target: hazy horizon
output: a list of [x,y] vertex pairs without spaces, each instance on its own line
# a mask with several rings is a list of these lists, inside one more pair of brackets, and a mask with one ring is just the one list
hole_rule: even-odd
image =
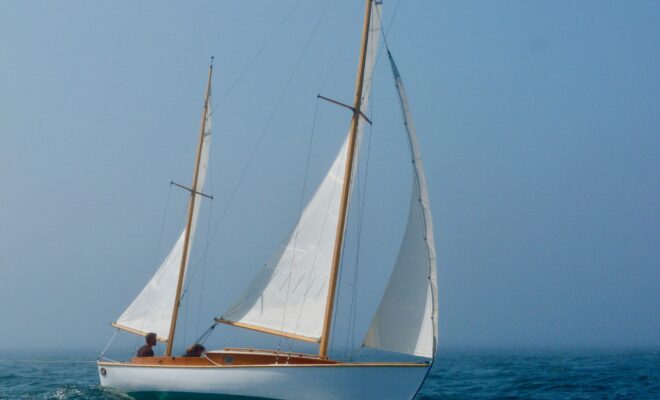
[[[142,288],[179,234],[187,196],[169,182],[189,183],[209,58],[215,55],[213,144],[206,190],[215,199],[204,202],[190,265],[190,290],[184,302],[175,344],[178,349],[198,337],[239,295],[285,237],[299,213],[301,203],[319,184],[345,135],[350,116],[342,109],[316,101],[317,94],[351,102],[363,3],[351,1],[219,2],[92,2],[70,0],[59,2],[0,1],[0,338],[0,349],[102,349],[115,330],[110,326]],[[660,3],[648,1],[515,2],[501,3],[450,1],[386,2],[383,9],[387,37],[408,92],[428,179],[438,258],[440,352],[463,348],[522,349],[660,349],[660,53]],[[360,346],[387,281],[403,232],[411,183],[407,147],[387,59],[381,55],[377,66],[370,115],[374,123],[365,137],[354,205],[364,201],[364,208],[350,213],[333,349]],[[313,351],[315,347],[219,325],[207,348],[261,346]],[[128,352],[143,339],[122,332],[114,346]],[[350,296],[359,252],[357,301]],[[314,131],[306,186],[306,163],[313,125]],[[351,303],[357,308],[357,324],[350,326]],[[357,249],[357,218],[364,220]]]

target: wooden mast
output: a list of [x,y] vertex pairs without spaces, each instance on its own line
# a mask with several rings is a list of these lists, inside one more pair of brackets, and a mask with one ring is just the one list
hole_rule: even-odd
[[362,103],[362,97],[367,47],[369,34],[371,14],[371,4],[372,0],[366,0],[366,7],[363,26],[361,47],[356,80],[352,122],[348,140],[348,150],[341,199],[339,214],[339,220],[337,225],[335,245],[333,252],[333,257],[323,327],[320,344],[319,355],[322,358],[327,358],[327,353],[332,319],[339,266],[341,258],[350,190],[354,160],[354,155],[356,143],[358,126],[361,115],[360,111]]
[[209,103],[213,65],[213,58],[212,56],[208,74],[208,80],[206,89],[204,106],[202,114],[200,133],[193,176],[188,209],[188,214],[184,240],[183,249],[178,278],[169,334],[165,354],[165,356],[171,356],[178,315],[178,310],[180,305],[180,301],[189,249],[191,231],[196,197],[200,163],[206,125]]

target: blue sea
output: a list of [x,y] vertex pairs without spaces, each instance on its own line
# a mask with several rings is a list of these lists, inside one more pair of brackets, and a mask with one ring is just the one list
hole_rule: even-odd
[[[441,352],[432,371],[418,396],[418,400],[443,399],[660,399],[660,351],[610,352],[592,351],[542,352],[519,351],[448,351]],[[70,352],[44,354],[0,353],[0,399],[112,399],[127,398],[101,390],[98,384],[94,353]]]

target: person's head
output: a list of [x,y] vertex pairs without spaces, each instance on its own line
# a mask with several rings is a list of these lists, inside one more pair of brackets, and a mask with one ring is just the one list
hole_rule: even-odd
[[150,346],[155,346],[157,342],[157,334],[153,332],[149,333],[148,333],[145,338],[146,344]]
[[186,356],[191,357],[200,357],[205,350],[205,348],[203,345],[195,343],[195,344],[191,345],[186,351]]

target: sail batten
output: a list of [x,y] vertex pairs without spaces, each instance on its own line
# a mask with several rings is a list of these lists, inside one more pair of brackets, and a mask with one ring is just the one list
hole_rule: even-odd
[[413,120],[403,82],[391,54],[388,52],[402,111],[411,154],[413,182],[407,226],[393,271],[378,309],[364,341],[364,346],[430,358],[434,357],[437,344],[437,288],[436,255],[431,212],[427,184],[420,150]]
[[[178,237],[170,251],[153,276],[142,290],[112,326],[137,334],[143,335],[150,332],[155,332],[160,340],[165,342],[169,340],[170,329],[172,321],[172,309],[175,302],[176,293],[184,247],[187,227],[185,227]],[[194,207],[190,229],[189,248],[192,245],[203,194],[202,194],[208,168],[210,146],[212,134],[210,113],[206,118],[202,143]],[[186,265],[190,258],[190,250],[186,255]]]
[[[222,316],[220,320],[232,322],[236,326],[256,327],[266,332],[295,339],[302,337],[319,341],[323,333],[324,314],[326,309],[333,257],[340,214],[340,204],[348,153],[348,134],[328,172],[301,214],[296,224],[273,258],[258,274],[242,295]],[[364,81],[360,111],[366,115],[380,34],[380,12],[373,12],[365,62]],[[357,141],[354,152],[358,152],[365,123],[360,117],[356,134]],[[372,7],[381,7],[380,2],[375,2]]]

